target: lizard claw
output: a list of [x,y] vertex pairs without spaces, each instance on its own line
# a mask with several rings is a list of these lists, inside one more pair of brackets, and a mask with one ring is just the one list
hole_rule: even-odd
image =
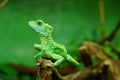
[[39,56],[35,55],[34,58],[37,58]]
[[37,60],[41,60],[42,59],[40,54],[38,54],[33,57]]
[[34,56],[36,58],[40,56],[40,54],[38,54]]
[[35,55],[34,57],[37,61],[38,59],[38,55]]

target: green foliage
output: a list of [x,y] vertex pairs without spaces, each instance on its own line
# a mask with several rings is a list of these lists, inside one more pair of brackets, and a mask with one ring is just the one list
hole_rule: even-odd
[[[92,34],[93,30],[98,30],[100,26],[99,17],[99,12],[98,1],[96,0],[90,1],[92,0],[76,0],[78,1],[72,0],[65,0],[67,1],[59,0],[46,0],[42,1],[36,0],[35,1],[31,0],[9,0],[7,4],[1,9],[0,14],[0,19],[1,17],[0,24],[0,34],[1,38],[0,40],[0,44],[3,48],[0,48],[0,62],[2,63],[10,61],[10,62],[17,63],[21,63],[27,65],[34,65],[33,56],[35,55],[35,51],[32,46],[35,43],[39,43],[39,41],[38,37],[28,26],[28,21],[31,20],[41,19],[50,24],[54,27],[54,29],[53,36],[55,40],[63,44],[70,50],[70,46],[72,46],[73,45],[69,42],[73,41],[77,44],[81,43],[85,40],[92,40],[93,36]],[[105,12],[106,22],[105,27],[110,31],[113,29],[117,22],[119,17],[120,17],[120,12],[118,7],[119,5],[119,1],[114,1],[110,0],[109,3],[105,0]],[[16,61],[13,59],[17,57]],[[116,41],[113,42],[116,43]],[[4,54],[4,55],[1,54],[5,53]]]
[[0,80],[2,79],[3,80],[17,80],[17,76],[18,76],[17,72],[13,69],[9,67],[4,65],[0,65]]
[[33,80],[29,78],[31,77],[27,76],[24,76],[20,77],[20,80]]

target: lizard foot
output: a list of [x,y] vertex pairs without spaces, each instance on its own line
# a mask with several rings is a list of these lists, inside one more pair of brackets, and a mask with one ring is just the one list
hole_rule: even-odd
[[40,54],[38,54],[33,57],[37,60],[40,60]]

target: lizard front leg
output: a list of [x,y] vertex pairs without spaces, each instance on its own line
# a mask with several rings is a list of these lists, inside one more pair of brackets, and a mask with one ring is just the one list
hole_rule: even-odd
[[41,54],[41,45],[39,44],[34,44],[34,48],[40,51],[38,54],[34,56],[36,60],[41,60],[42,59]]
[[40,51],[41,51],[41,45],[39,44],[34,44],[34,48]]
[[36,60],[41,60],[42,59],[41,52],[40,52],[34,56]]

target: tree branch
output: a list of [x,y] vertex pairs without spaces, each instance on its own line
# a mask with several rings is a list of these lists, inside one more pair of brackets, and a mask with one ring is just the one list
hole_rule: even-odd
[[120,20],[117,25],[108,37],[102,39],[99,43],[102,44],[106,41],[112,41],[114,37],[115,37],[117,33],[120,28]]
[[7,0],[3,0],[3,1],[0,5],[0,9],[9,1]]
[[106,71],[108,67],[107,67],[104,65],[90,66],[92,67],[86,68],[84,71],[80,72],[82,71],[75,72],[77,73],[70,74],[66,76],[61,76],[61,74],[56,70],[58,69],[54,68],[53,63],[49,60],[41,60],[43,61],[40,60],[37,64],[40,69],[40,75],[42,79],[43,80],[89,80],[87,79],[95,80],[100,76],[104,74],[106,77],[105,73],[106,75],[105,71]]
[[111,80],[119,80],[120,78],[120,66],[119,68],[120,64],[119,60],[114,59],[111,55],[108,54],[110,53],[108,53],[101,48],[98,44],[91,42],[86,42],[88,41],[84,42],[82,46],[80,47],[80,51],[84,51],[85,53],[90,55],[92,57],[97,59],[100,65],[107,65],[108,67],[108,74]]
[[115,48],[110,42],[106,41],[105,44],[111,47],[112,50],[119,55],[120,55],[120,51]]

